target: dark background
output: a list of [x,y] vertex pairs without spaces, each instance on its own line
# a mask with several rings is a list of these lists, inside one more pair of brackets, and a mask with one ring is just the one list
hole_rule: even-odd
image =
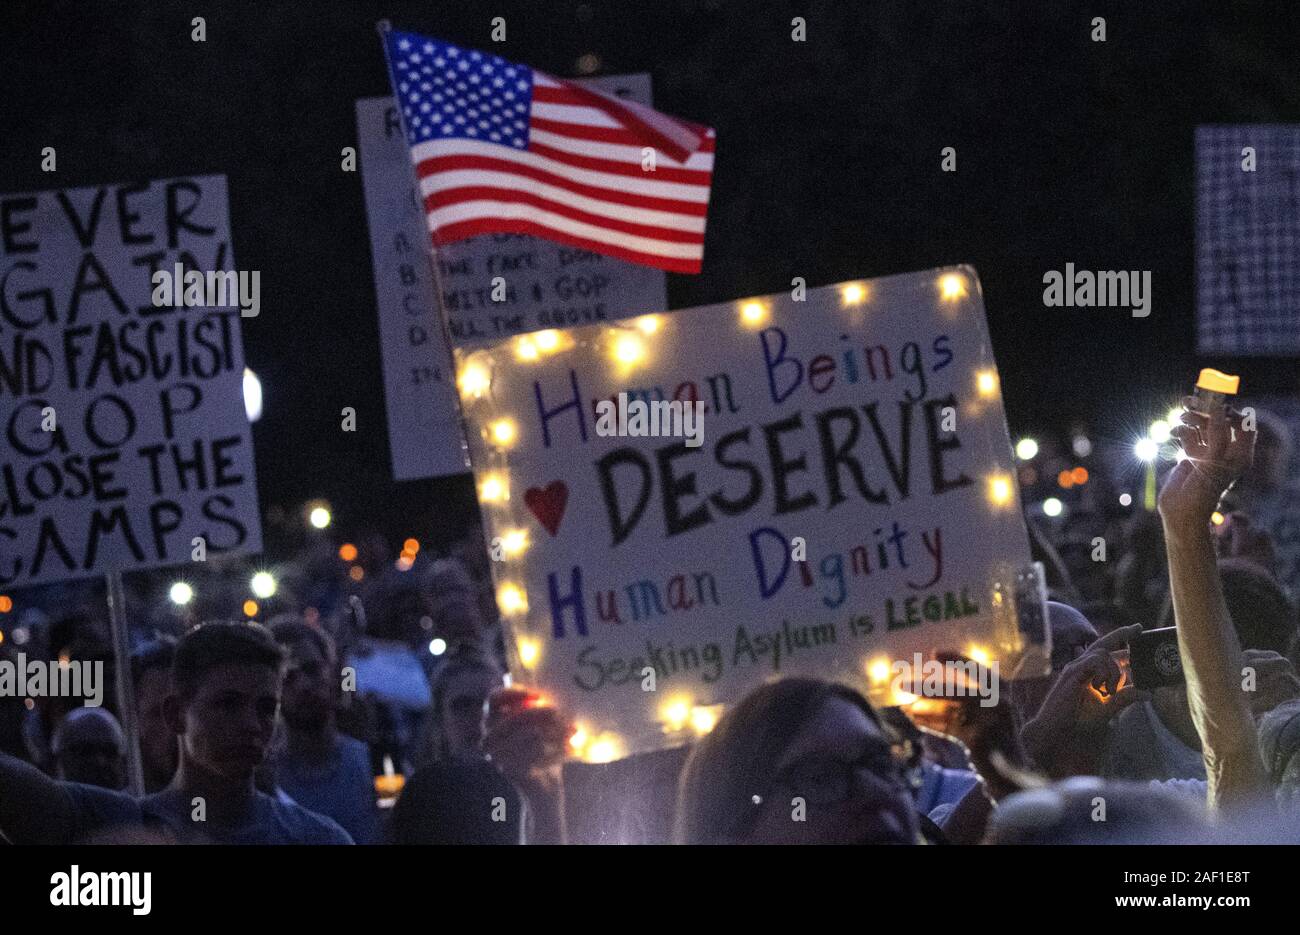
[[[263,379],[266,412],[254,431],[262,507],[294,514],[309,497],[329,499],[340,535],[374,527],[396,540],[413,533],[436,545],[460,534],[476,513],[468,477],[396,485],[391,479],[371,266],[360,174],[340,171],[341,148],[356,145],[354,101],[389,92],[375,21],[484,49],[561,76],[577,76],[580,56],[596,55],[599,74],[649,71],[658,108],[717,128],[718,152],[703,276],[670,276],[670,303],[681,307],[788,289],[794,275],[814,285],[969,261],[980,273],[1012,432],[1061,434],[1083,419],[1097,440],[1124,444],[1188,388],[1203,362],[1243,373],[1248,391],[1296,392],[1300,381],[1296,360],[1200,361],[1194,356],[1194,129],[1199,123],[1300,123],[1297,3],[1166,1],[1146,4],[1036,0],[1030,3],[895,0],[865,3],[656,2],[245,2],[5,2],[0,9],[0,191],[13,192],[207,173],[228,175],[236,265],[262,271],[262,314],[242,322],[247,362]],[[1042,304],[1043,274],[1069,262],[1079,268],[1151,270],[1154,299],[1150,318],[1134,319],[1126,309],[1047,309]],[[58,174],[40,172],[40,150],[57,148]],[[340,432],[340,409],[357,408],[358,432]],[[940,172],[940,150],[956,147],[958,172]],[[808,41],[792,43],[790,19],[806,17]],[[489,40],[494,16],[506,17],[508,42]],[[1093,16],[1107,18],[1107,42],[1090,41]],[[206,17],[207,42],[190,41],[193,16]]]

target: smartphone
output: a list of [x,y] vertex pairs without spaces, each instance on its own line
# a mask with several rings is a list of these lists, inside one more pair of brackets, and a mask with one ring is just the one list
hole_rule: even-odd
[[1140,690],[1149,690],[1160,687],[1171,687],[1183,684],[1185,678],[1178,646],[1176,626],[1144,631],[1129,642],[1130,672],[1134,687]]

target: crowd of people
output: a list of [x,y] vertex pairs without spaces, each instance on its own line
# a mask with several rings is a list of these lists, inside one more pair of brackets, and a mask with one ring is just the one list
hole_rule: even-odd
[[[340,546],[319,538],[279,569],[278,591],[238,620],[203,621],[205,609],[135,594],[131,677],[144,796],[128,793],[129,752],[116,700],[112,645],[105,618],[67,586],[49,589],[0,622],[0,659],[28,655],[104,663],[110,687],[100,708],[62,697],[0,698],[0,833],[8,843],[95,841],[364,844],[637,842],[724,843],[1109,843],[1300,840],[1300,629],[1291,595],[1278,578],[1279,549],[1266,524],[1268,506],[1294,494],[1285,427],[1246,428],[1235,410],[1209,415],[1187,408],[1172,435],[1183,455],[1164,472],[1156,511],[1120,502],[1100,467],[1063,521],[1028,516],[1035,556],[1048,568],[1051,674],[1007,683],[994,705],[948,698],[941,724],[905,707],[875,707],[852,687],[807,677],[771,680],[729,707],[714,728],[691,745],[596,766],[565,760],[571,728],[563,712],[509,681],[484,542],[473,536],[431,559],[409,542],[396,568],[380,540]],[[1126,650],[1140,633],[1175,626],[1181,680],[1147,689],[1134,686]],[[1028,466],[1019,478],[1028,493],[1053,471]],[[216,562],[209,583],[234,578],[236,566]],[[1110,548],[1103,562],[1095,555],[1098,538]],[[219,586],[195,589],[223,601]]]

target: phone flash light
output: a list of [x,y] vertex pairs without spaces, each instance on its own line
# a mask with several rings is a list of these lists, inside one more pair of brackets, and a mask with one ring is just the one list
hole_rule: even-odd
[[1201,369],[1196,385],[1197,388],[1227,395],[1235,395],[1239,392],[1240,377],[1226,374],[1211,368]]

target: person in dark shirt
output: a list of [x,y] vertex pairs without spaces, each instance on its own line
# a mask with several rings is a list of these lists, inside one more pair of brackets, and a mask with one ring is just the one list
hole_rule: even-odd
[[184,843],[259,844],[350,844],[352,839],[334,821],[256,790],[253,774],[267,755],[279,703],[282,653],[266,629],[252,623],[207,623],[190,630],[177,646],[172,673],[172,688],[165,705],[166,720],[181,741],[178,770],[168,788],[143,798],[51,778],[18,759],[0,754],[0,832],[12,843],[68,843],[143,828],[159,839]]

